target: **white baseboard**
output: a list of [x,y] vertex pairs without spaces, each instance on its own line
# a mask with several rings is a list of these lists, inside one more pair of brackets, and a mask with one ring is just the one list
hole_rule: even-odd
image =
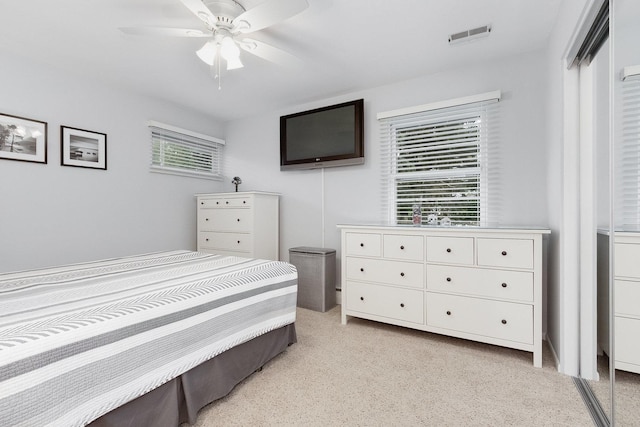
[[545,341],[546,340],[548,344],[552,355],[555,362],[555,364],[557,371],[563,373],[562,371],[562,367],[552,342],[545,337]]

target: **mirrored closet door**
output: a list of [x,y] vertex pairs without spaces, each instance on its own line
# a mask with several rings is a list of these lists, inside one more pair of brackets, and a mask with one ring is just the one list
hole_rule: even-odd
[[596,317],[597,321],[596,334],[596,367],[597,375],[588,383],[599,402],[606,418],[602,421],[605,425],[612,417],[612,397],[610,347],[609,296],[610,292],[609,279],[609,259],[610,233],[612,221],[611,175],[610,112],[611,86],[610,59],[611,39],[609,38],[603,45],[597,56],[591,64],[593,79],[593,117],[594,159],[595,219],[596,230],[594,231],[596,238]]
[[576,96],[573,101],[578,108],[579,124],[578,162],[579,178],[579,230],[580,298],[579,303],[581,321],[580,338],[580,376],[576,383],[597,425],[607,426],[612,418],[612,397],[609,328],[609,289],[608,256],[609,238],[612,221],[610,145],[611,55],[610,51],[611,45],[609,21],[610,0],[595,0],[587,3],[574,45],[568,58],[570,66],[567,75],[568,83],[575,82]]
[[640,0],[612,0],[612,75],[613,105],[612,118],[613,142],[611,151],[613,159],[613,208],[614,226],[611,262],[612,301],[610,319],[612,326],[614,398],[613,420],[616,426],[640,426],[640,420]]

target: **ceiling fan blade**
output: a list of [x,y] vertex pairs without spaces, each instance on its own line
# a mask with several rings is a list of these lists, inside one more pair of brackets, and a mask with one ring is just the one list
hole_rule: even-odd
[[120,27],[119,30],[128,35],[141,35],[160,36],[183,37],[211,37],[211,33],[195,29],[175,28],[142,26],[144,27]]
[[307,0],[268,0],[241,14],[233,20],[233,25],[239,32],[244,33],[254,32],[272,25],[276,23],[287,19],[305,10],[308,6]]
[[201,0],[180,0],[181,3],[191,11],[191,12],[208,25],[212,27],[215,22],[215,18],[209,9],[205,6]]
[[289,67],[302,67],[302,62],[300,59],[293,55],[280,49],[266,43],[251,39],[245,38],[241,40],[237,40],[239,46],[244,50],[261,58],[271,62]]

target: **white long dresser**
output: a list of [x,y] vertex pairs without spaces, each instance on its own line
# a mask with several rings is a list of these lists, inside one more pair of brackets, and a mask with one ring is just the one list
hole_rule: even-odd
[[362,318],[532,352],[534,366],[542,367],[542,302],[543,270],[543,237],[550,230],[501,228],[338,225],[341,232],[342,324],[346,324],[349,316]]
[[[640,232],[615,231],[613,259],[613,288],[614,302],[613,306],[614,336],[614,349],[615,369],[640,373]],[[598,342],[601,349],[610,356],[609,315],[609,243],[610,235],[608,231],[598,230]]]

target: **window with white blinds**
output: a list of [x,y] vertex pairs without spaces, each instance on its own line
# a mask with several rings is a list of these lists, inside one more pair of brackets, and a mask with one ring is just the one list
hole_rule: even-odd
[[622,90],[621,97],[622,101],[621,110],[622,115],[621,126],[616,139],[620,145],[616,150],[616,168],[615,199],[616,203],[614,209],[616,230],[640,231],[640,90],[640,74],[625,79],[622,83]]
[[414,206],[419,206],[422,214],[422,223],[426,225],[496,225],[499,221],[499,156],[497,151],[498,137],[498,103],[500,92],[491,93],[381,114],[379,115],[383,177],[383,207],[386,218],[393,224],[412,224]]
[[164,173],[215,180],[222,180],[221,166],[222,162],[221,156],[225,141],[220,139],[156,122],[149,122],[149,127],[151,131],[151,164],[150,171]]

